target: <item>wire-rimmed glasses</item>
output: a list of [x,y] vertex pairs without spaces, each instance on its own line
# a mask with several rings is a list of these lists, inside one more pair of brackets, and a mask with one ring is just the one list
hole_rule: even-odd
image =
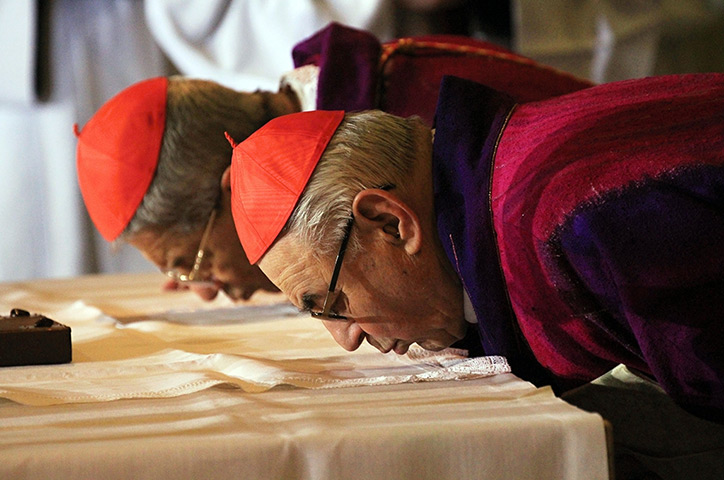
[[[334,303],[333,299],[339,274],[342,264],[351,232],[355,217],[351,215],[344,227],[342,241],[335,262],[332,275],[323,306],[322,312],[310,312],[312,317],[324,320],[337,321],[347,321],[348,317],[330,311]],[[396,187],[392,183],[378,187],[378,189],[387,191]]]
[[345,226],[342,240],[340,248],[336,258],[332,275],[329,286],[321,312],[310,312],[313,317],[325,320],[340,321],[346,321],[348,317],[331,312],[331,308],[333,304],[332,299],[336,286],[339,274],[349,239],[354,219],[351,215]]
[[202,264],[206,251],[205,253],[206,244],[214,223],[217,212],[217,208],[214,208],[211,213],[208,221],[203,233],[195,259],[194,263],[188,274],[185,274],[176,269],[171,269],[163,271],[165,275],[180,283],[194,283],[198,284],[203,283],[208,283],[208,280],[201,280],[197,279],[197,276]]

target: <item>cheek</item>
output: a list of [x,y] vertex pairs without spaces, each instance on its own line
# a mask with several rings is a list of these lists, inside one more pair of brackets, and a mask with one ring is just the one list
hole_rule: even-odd
[[350,314],[365,332],[373,336],[400,337],[403,332],[407,338],[414,332],[419,332],[425,329],[426,313],[430,314],[421,300],[410,293],[415,287],[409,282],[401,282],[399,277],[390,269],[380,268],[376,269],[361,267],[357,270],[353,267],[347,271],[349,284],[343,288],[349,298]]
[[423,339],[437,340],[447,346],[459,338],[461,329],[453,319],[434,311],[427,303],[420,299],[404,298],[402,294],[398,296],[386,292],[377,296],[368,295],[359,297],[357,301],[351,299],[353,305],[349,313],[361,330],[373,337],[380,338],[393,338],[411,341],[417,341]]
[[356,304],[350,312],[356,323],[365,332],[375,337],[404,338],[411,338],[416,337],[428,328],[424,325],[424,320],[421,316],[403,309],[403,305],[386,302],[378,297],[368,297]]

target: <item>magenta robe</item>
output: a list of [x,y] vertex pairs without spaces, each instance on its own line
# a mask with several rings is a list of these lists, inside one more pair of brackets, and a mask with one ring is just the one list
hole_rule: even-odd
[[558,379],[586,382],[622,363],[654,377],[679,405],[705,417],[724,421],[724,107],[724,74],[701,74],[640,79],[602,85],[544,101],[517,105],[502,94],[459,79],[445,80],[437,113],[435,146],[436,204],[440,237],[474,304],[486,353],[503,353],[514,359],[514,370],[531,365],[531,351],[536,362]]

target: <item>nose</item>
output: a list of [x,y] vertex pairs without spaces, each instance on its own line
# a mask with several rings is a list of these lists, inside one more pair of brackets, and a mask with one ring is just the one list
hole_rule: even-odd
[[353,321],[337,321],[323,320],[323,324],[338,344],[348,351],[355,351],[361,344],[365,337],[365,332]]

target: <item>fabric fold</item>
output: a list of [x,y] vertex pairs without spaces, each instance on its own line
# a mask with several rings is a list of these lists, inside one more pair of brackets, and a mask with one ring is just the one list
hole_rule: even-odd
[[[295,324],[309,330],[310,317],[292,312],[283,304],[229,309],[168,312],[125,320],[123,324],[80,301],[59,312],[54,318],[71,327],[75,361],[64,365],[15,367],[0,369],[0,396],[25,405],[103,402],[121,399],[175,397],[217,386],[235,388],[248,393],[258,393],[280,386],[320,389],[481,378],[511,371],[504,357],[467,357],[467,351],[455,349],[431,352],[415,347],[402,357],[392,353],[382,354],[371,347],[354,352],[345,352],[332,343],[323,327],[313,328],[314,335],[298,339]],[[249,339],[255,331],[258,336],[262,319],[265,332],[275,332],[279,344],[267,350],[252,348]],[[231,323],[236,309],[239,323]],[[244,308],[252,308],[254,315],[250,316]],[[270,329],[268,322],[276,322]]]

